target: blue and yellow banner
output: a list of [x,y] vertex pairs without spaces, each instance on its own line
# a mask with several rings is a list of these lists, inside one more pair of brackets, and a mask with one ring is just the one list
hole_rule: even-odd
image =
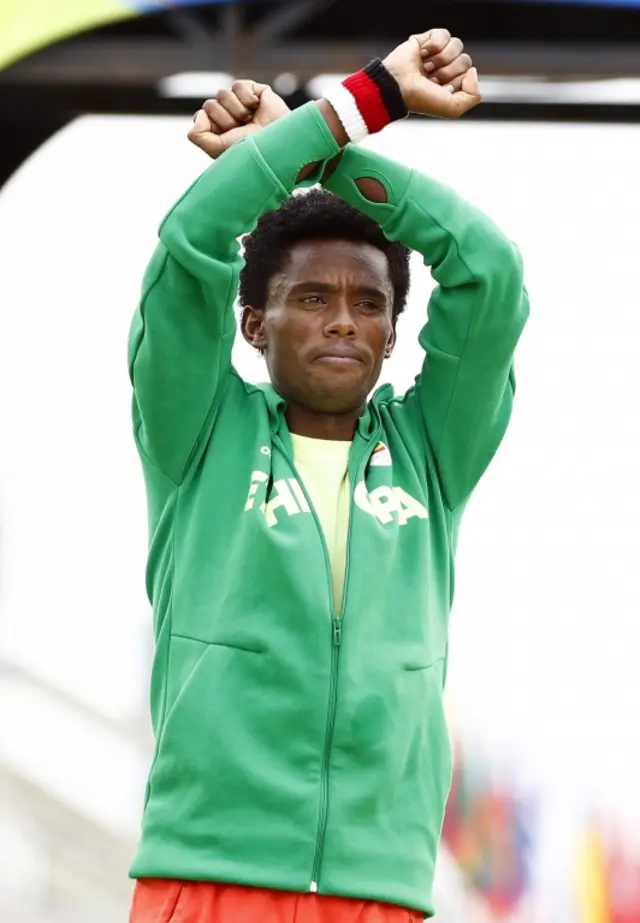
[[[193,5],[197,3],[242,2],[244,0],[0,0],[0,70],[42,48],[77,33],[116,21],[168,8]],[[564,5],[578,2],[601,6],[640,7],[640,0],[546,0],[546,2]]]
[[[113,22],[166,8],[193,5],[204,0],[157,0],[153,3],[146,0],[0,0],[0,69],[5,68],[16,61],[48,45],[77,33]],[[208,0],[214,3],[222,0]]]

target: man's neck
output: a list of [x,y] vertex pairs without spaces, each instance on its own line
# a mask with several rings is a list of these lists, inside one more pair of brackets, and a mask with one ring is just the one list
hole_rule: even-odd
[[309,409],[289,404],[286,414],[287,423],[291,433],[305,437],[318,439],[351,442],[353,438],[358,420],[364,408],[344,414],[315,413]]

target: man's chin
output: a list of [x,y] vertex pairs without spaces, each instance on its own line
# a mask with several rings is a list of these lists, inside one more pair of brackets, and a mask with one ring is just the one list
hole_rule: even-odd
[[315,412],[338,415],[346,415],[361,412],[367,400],[368,391],[360,385],[354,389],[345,387],[346,382],[326,383],[324,387],[315,387],[306,394],[308,407]]
[[312,365],[305,369],[305,374],[299,376],[295,382],[283,380],[273,382],[276,388],[286,400],[315,413],[329,414],[338,416],[351,415],[358,416],[365,406],[370,392],[375,384],[369,368],[360,362],[357,369],[346,372],[341,369],[335,370],[328,366]]

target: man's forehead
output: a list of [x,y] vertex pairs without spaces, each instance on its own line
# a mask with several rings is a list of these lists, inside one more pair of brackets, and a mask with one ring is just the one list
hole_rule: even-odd
[[386,255],[378,248],[366,242],[330,239],[302,241],[292,246],[284,268],[284,273],[290,281],[301,279],[310,273],[328,275],[336,277],[344,273],[365,275],[382,283],[389,281],[389,269]]

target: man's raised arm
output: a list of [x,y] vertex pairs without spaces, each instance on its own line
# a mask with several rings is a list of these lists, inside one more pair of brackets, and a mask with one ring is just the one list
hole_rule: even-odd
[[[519,251],[486,216],[441,183],[350,143],[324,180],[327,188],[375,220],[389,237],[421,253],[438,284],[429,303],[428,320],[419,338],[428,356],[408,400],[414,404],[431,446],[448,506],[454,511],[466,500],[487,467],[504,434],[510,415],[514,390],[513,353],[529,311]],[[446,118],[457,118],[480,101],[476,72],[460,41],[444,30],[431,30],[400,45],[382,62],[387,73],[376,71],[377,87],[373,94],[364,74],[347,80],[340,91],[317,105],[339,145],[345,144],[339,125],[347,125],[350,140],[357,140],[380,125],[380,102],[392,108],[399,89],[406,110]],[[359,106],[354,107],[350,96],[354,95]],[[196,137],[191,139],[205,149]]]
[[[483,213],[460,198],[452,189],[377,154],[351,146],[347,149],[336,171],[326,184],[329,189],[378,222],[388,238],[399,241],[422,255],[438,284],[429,302],[428,320],[419,337],[427,356],[408,400],[415,401],[433,451],[447,504],[453,511],[467,499],[497,450],[509,421],[514,391],[513,354],[530,309],[523,283],[522,263],[518,250]],[[378,187],[378,204],[362,194],[363,177]]]
[[[317,105],[294,111],[256,137],[246,136],[192,185],[163,221],[159,234],[160,241],[145,274],[141,301],[132,324],[129,342],[129,370],[134,389],[133,422],[140,455],[174,482],[179,485],[201,445],[208,440],[231,367],[231,353],[236,328],[234,310],[239,274],[243,265],[237,237],[252,230],[261,214],[277,208],[303,178],[313,179],[312,171],[341,151]],[[253,109],[259,111],[260,102],[258,97]]]
[[[430,300],[427,322],[419,338],[427,354],[422,371],[407,399],[414,403],[433,452],[447,505],[454,511],[465,502],[497,450],[509,421],[514,391],[513,352],[530,311],[519,252],[491,220],[444,185],[367,150],[349,145],[325,186],[376,221],[390,239],[398,241],[422,254],[438,285]],[[455,119],[481,100],[475,72],[460,43],[443,30],[435,30],[400,46],[383,62],[396,80],[409,111]],[[415,76],[422,54],[424,76]],[[443,94],[443,82],[452,93],[447,100]],[[441,85],[434,94],[433,83],[436,79]]]
[[[256,135],[258,153],[273,170],[280,157],[285,127],[298,117],[310,136],[305,148],[294,147],[288,156],[288,171],[279,178],[287,185],[307,178],[323,154],[331,173],[321,173],[328,188],[376,220],[389,236],[422,253],[440,286],[431,300],[430,321],[420,338],[429,355],[415,391],[439,468],[447,501],[453,510],[466,498],[498,446],[509,416],[513,386],[510,370],[513,350],[527,313],[519,256],[490,221],[443,186],[382,157],[361,150],[347,143],[410,111],[446,118],[457,118],[481,101],[476,72],[460,41],[444,30],[432,30],[402,43],[382,62],[374,62],[325,100],[308,105],[264,130],[257,115],[247,121],[233,100],[220,97],[207,103],[215,123],[213,132],[205,119],[190,132],[190,140],[215,158],[249,134]],[[312,139],[321,124],[330,140],[326,149],[314,157]],[[297,146],[293,132],[285,134]],[[342,158],[329,159],[342,151]]]

